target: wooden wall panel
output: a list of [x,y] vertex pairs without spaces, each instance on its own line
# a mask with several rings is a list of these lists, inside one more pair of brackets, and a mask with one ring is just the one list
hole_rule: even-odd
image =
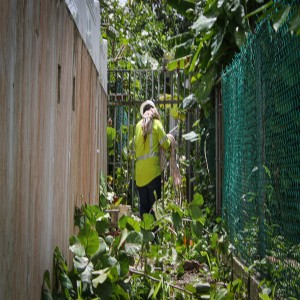
[[64,1],[44,0],[13,0],[0,2],[0,135],[1,139],[0,152],[0,232],[1,236],[0,251],[0,299],[39,299],[43,273],[47,269],[52,270],[53,250],[58,245],[69,261],[70,259],[68,248],[69,237],[74,232],[74,208],[84,203],[98,203],[98,188],[100,171],[106,171],[106,95],[100,83],[96,69],[68,12]]

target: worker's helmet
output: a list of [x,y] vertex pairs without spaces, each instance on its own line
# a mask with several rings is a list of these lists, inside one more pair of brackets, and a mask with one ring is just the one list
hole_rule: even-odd
[[153,106],[151,107],[155,108],[155,106],[154,102],[150,100],[147,100],[143,102],[140,107],[140,113],[142,117],[143,115],[143,111],[145,106],[148,105]]

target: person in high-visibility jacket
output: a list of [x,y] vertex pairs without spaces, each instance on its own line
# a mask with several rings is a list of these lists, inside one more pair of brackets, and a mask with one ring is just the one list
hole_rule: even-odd
[[136,125],[134,141],[135,155],[135,180],[140,202],[140,217],[143,218],[143,213],[153,213],[152,208],[155,201],[161,198],[161,171],[159,153],[159,147],[163,147],[167,151],[170,146],[170,141],[167,134],[165,132],[162,124],[160,120],[160,116],[153,101],[148,100],[143,102],[140,108],[140,111],[142,118]]

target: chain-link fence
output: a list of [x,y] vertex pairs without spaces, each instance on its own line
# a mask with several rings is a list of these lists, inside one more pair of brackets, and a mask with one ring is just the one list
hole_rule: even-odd
[[231,242],[234,246],[236,255],[249,266],[257,263],[257,270],[262,274],[268,274],[277,284],[276,292],[278,297],[285,299],[292,297],[300,298],[300,37],[291,35],[288,26],[282,26],[277,33],[266,20],[258,26],[255,33],[249,37],[247,44],[235,58],[232,63],[222,75],[222,86],[224,129],[224,171],[222,212],[227,225]]

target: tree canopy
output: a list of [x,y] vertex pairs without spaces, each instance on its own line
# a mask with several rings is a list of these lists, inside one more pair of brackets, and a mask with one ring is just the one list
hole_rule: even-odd
[[154,69],[166,67],[170,70],[182,69],[191,74],[191,83],[197,83],[196,95],[200,104],[205,102],[222,71],[231,61],[234,55],[242,46],[245,42],[248,34],[255,28],[255,24],[263,18],[269,18],[273,24],[273,28],[276,32],[287,19],[291,33],[300,35],[300,8],[298,4],[289,5],[284,5],[285,1],[241,0],[156,0],[149,1],[129,0],[121,7],[118,0],[101,0],[102,36],[108,40],[109,62],[109,68],[124,69],[130,69],[149,68]]
[[271,1],[267,2],[263,0],[250,1],[244,0],[182,0],[178,1],[174,0],[167,0],[168,4],[174,8],[190,21],[192,24],[187,30],[173,37],[175,52],[174,60],[168,64],[168,69],[172,70],[178,68],[183,68],[192,75],[192,83],[198,82],[196,92],[198,101],[205,102],[221,72],[231,61],[233,57],[243,45],[246,41],[248,34],[253,31],[257,22],[263,19],[268,19],[272,22],[275,32],[288,20],[288,25],[292,34],[300,34],[300,6],[297,4],[292,5],[287,5],[286,1]]
[[183,17],[167,4],[162,1],[127,1],[125,5],[121,6],[118,0],[111,0],[107,1],[101,0],[102,36],[108,40],[108,48],[109,68],[124,69],[129,69],[150,68],[155,69],[159,67],[163,67],[171,56],[171,46],[168,41],[168,37],[178,34],[187,26],[185,17]]

